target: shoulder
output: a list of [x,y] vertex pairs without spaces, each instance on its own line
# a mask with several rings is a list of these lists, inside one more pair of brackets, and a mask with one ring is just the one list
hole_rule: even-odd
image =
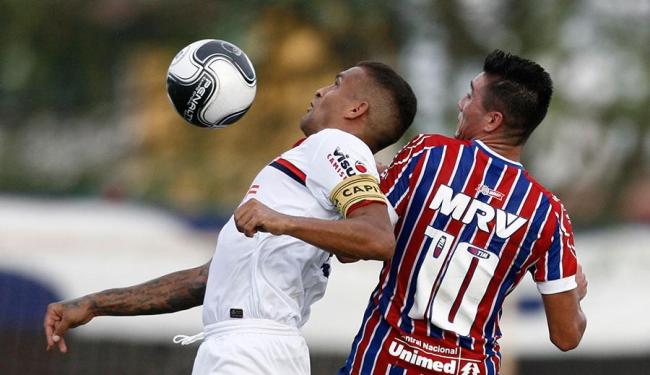
[[552,192],[544,186],[533,177],[529,174],[528,170],[524,169],[524,173],[526,177],[530,182],[533,188],[539,191],[548,201],[551,207],[551,211],[557,215],[567,215],[566,210],[563,204],[559,198]]
[[341,130],[337,129],[324,129],[310,136],[306,139],[304,143],[339,143],[358,147],[369,148],[362,140],[351,134]]
[[341,130],[335,129],[324,129],[306,138],[297,148],[302,149],[304,153],[308,154],[317,155],[325,154],[333,157],[337,157],[354,155],[361,157],[371,159],[373,155],[370,149],[362,140],[351,134]]
[[465,145],[469,145],[470,141],[464,141],[438,134],[419,134],[409,141],[405,147],[406,148],[414,148],[423,149],[435,147],[450,146],[454,147],[459,147]]
[[438,134],[419,134],[413,138],[397,153],[393,162],[399,161],[403,162],[407,159],[410,159],[424,152],[426,152],[435,148],[444,147],[461,148],[459,147],[469,145],[470,141],[463,141]]

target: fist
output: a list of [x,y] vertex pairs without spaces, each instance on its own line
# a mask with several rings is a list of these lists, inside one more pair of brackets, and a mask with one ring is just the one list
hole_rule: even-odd
[[244,234],[248,237],[252,237],[256,232],[268,232],[275,235],[280,235],[285,233],[289,217],[272,209],[255,199],[250,199],[236,209],[234,213],[234,220],[238,231]]

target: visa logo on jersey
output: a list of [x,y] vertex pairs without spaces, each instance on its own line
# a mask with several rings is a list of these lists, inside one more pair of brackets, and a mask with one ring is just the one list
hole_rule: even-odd
[[483,202],[462,193],[455,194],[452,188],[446,185],[440,185],[429,207],[434,210],[439,210],[440,213],[461,221],[465,224],[470,224],[474,219],[479,229],[485,232],[490,232],[489,223],[494,221],[495,235],[504,239],[508,238],[524,225],[527,221],[527,219],[505,211],[501,209],[497,209]]
[[344,178],[353,176],[357,174],[357,171],[361,173],[366,173],[368,169],[361,161],[352,162],[350,156],[342,151],[340,147],[336,147],[336,149],[331,153],[327,155],[328,160],[334,168],[339,175]]

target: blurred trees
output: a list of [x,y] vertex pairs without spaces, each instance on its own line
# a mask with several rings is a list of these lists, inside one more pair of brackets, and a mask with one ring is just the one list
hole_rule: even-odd
[[[638,0],[615,4],[607,1],[440,1],[412,0],[367,2],[359,0],[216,1],[191,1],[103,0],[32,1],[0,0],[0,189],[5,191],[68,194],[106,194],[153,201],[196,212],[235,206],[258,169],[301,136],[296,126],[316,88],[330,82],[338,71],[363,59],[379,59],[397,67],[413,84],[421,104],[414,132],[454,132],[457,102],[488,52],[497,47],[539,61],[553,75],[557,88],[548,118],[531,139],[525,162],[537,178],[560,194],[579,224],[605,222],[622,218],[649,219],[650,141],[647,122],[650,105],[650,27],[650,0]],[[192,41],[205,38],[228,39],[248,52],[258,72],[258,95],[249,114],[229,129],[213,131],[186,126],[167,102],[164,84],[166,68],[175,52]]]

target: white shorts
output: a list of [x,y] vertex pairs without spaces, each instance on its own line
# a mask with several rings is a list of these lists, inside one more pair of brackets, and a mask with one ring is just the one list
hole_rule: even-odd
[[309,351],[305,341],[298,329],[269,320],[251,319],[240,319],[221,322],[206,326],[204,330],[205,338],[198,350],[194,363],[192,375],[246,375],[250,374],[271,375],[310,375]]

